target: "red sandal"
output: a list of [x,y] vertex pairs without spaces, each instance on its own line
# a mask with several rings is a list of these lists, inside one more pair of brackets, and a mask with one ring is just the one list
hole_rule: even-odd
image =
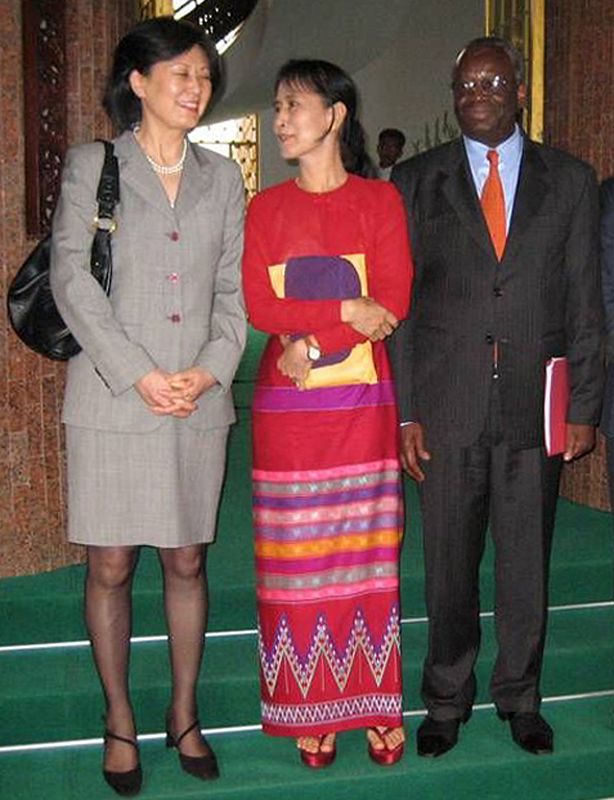
[[320,749],[324,740],[329,734],[325,734],[320,736],[315,737],[318,741],[318,750],[315,752],[309,752],[299,747],[301,761],[307,766],[315,769],[329,766],[335,760],[336,754],[336,740],[331,751],[323,751]]
[[368,752],[371,759],[380,766],[392,766],[400,760],[404,752],[404,741],[400,742],[397,746],[392,749],[387,748],[385,736],[395,729],[387,727],[381,730],[375,727],[372,727],[367,730],[374,732],[384,745],[384,747],[379,749],[374,748],[371,742],[368,739]]

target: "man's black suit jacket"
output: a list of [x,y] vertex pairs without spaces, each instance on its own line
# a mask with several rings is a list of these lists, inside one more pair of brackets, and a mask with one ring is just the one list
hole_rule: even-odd
[[389,345],[395,375],[401,420],[421,422],[425,427],[428,445],[439,441],[464,447],[475,442],[485,423],[492,379],[493,343],[499,342],[499,382],[506,441],[515,448],[535,447],[543,443],[543,408],[544,366],[548,357],[567,355],[570,365],[571,393],[568,422],[596,424],[599,417],[603,375],[601,342],[603,319],[598,260],[598,191],[593,169],[566,153],[526,140],[506,248],[500,264],[497,260],[482,214],[461,138],[409,159],[393,168],[392,180],[404,196],[416,270],[410,316],[392,336]]

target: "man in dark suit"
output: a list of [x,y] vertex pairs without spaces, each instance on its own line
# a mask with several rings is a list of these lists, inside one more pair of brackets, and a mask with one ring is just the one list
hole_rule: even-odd
[[529,141],[516,123],[526,96],[522,58],[507,41],[491,37],[473,40],[459,55],[453,71],[453,97],[462,137],[396,165],[391,176],[406,202],[416,270],[411,314],[389,341],[401,416],[401,456],[405,469],[419,482],[424,534],[429,642],[421,689],[428,713],[417,734],[418,754],[437,757],[456,745],[460,723],[468,720],[476,694],[474,667],[480,642],[478,573],[489,523],[495,547],[495,622],[499,649],[489,690],[501,718],[509,721],[513,740],[535,755],[553,752],[553,731],[540,714],[539,685],[546,625],[548,568],[561,458],[544,454],[544,366],[551,357],[566,356],[569,364],[570,394],[563,459],[571,460],[592,449],[601,396],[601,308],[597,245],[597,185],[591,168],[562,152]]

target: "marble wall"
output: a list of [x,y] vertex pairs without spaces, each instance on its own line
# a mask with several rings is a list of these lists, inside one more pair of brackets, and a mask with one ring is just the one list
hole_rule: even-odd
[[[545,142],[566,150],[592,163],[601,179],[614,174],[614,68],[614,5],[611,0],[547,0],[545,130]],[[600,441],[594,453],[571,465],[565,467],[561,493],[570,499],[604,509],[609,508],[603,442]]]
[[[42,571],[80,560],[81,550],[65,543],[64,453],[59,415],[63,386],[64,366],[39,357],[22,346],[8,327],[5,305],[2,301],[0,314],[0,576]],[[22,79],[22,3],[18,0],[0,0],[0,208],[0,285],[4,299],[9,281],[35,242],[26,238],[24,209],[25,195],[24,172],[24,108],[34,87],[25,85]],[[111,134],[110,128],[100,105],[102,86],[114,45],[133,20],[134,0],[66,0],[55,5],[66,13],[67,106],[68,142],[73,143]]]

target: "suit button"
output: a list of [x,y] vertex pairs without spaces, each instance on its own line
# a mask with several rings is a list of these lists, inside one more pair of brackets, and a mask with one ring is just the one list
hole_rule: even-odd
[[177,231],[173,231],[169,234],[171,241],[175,242],[179,240],[179,234]]
[[499,287],[495,287],[493,291],[495,297],[499,298],[503,296],[503,290]]
[[486,334],[484,338],[486,343],[489,344],[494,344],[495,339],[494,338],[492,334]]

